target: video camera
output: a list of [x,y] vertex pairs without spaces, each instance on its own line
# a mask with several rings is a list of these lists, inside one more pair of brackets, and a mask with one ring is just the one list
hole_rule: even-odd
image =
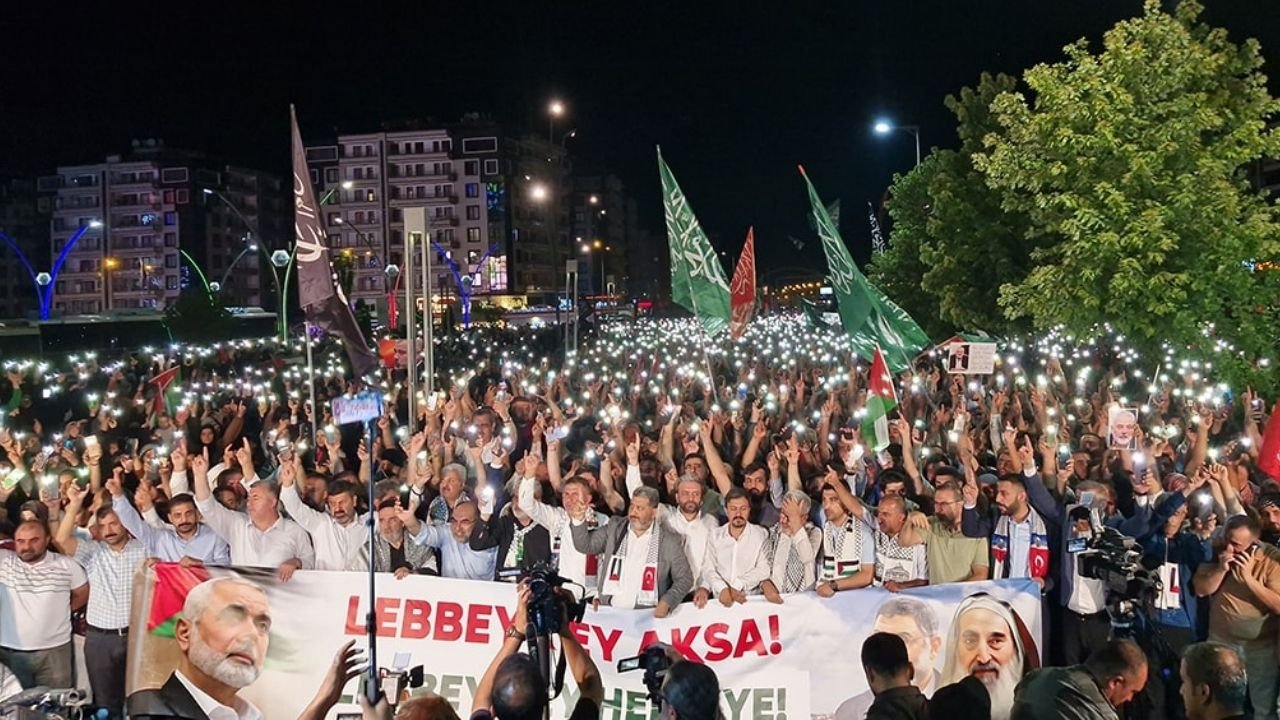
[[74,689],[52,689],[45,687],[36,687],[5,699],[0,705],[0,720],[19,720],[87,718],[92,716],[92,706],[81,691]]
[[1127,600],[1141,602],[1153,596],[1161,587],[1158,575],[1144,567],[1141,562],[1143,555],[1135,540],[1110,527],[1100,527],[1085,542],[1085,549],[1078,554],[1078,571],[1082,577],[1104,581],[1108,594],[1113,594]]
[[558,695],[563,684],[564,658],[562,654],[554,676],[552,674],[550,657],[551,651],[550,638],[561,633],[565,623],[580,622],[584,616],[586,604],[584,587],[581,600],[573,600],[570,593],[561,589],[567,584],[573,584],[542,563],[531,569],[509,569],[498,572],[499,579],[511,579],[515,577],[530,590],[530,596],[526,606],[528,626],[519,630],[526,633],[528,654],[537,664],[544,680],[554,693],[553,697]]
[[666,674],[672,663],[664,646],[657,644],[647,648],[639,655],[619,660],[617,664],[617,672],[622,673],[643,669],[644,673],[643,681],[648,692],[648,696],[654,707],[659,707],[662,701],[660,691]]

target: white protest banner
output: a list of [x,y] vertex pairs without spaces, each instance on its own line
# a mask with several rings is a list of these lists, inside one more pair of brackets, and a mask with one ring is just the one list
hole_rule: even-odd
[[[660,640],[715,669],[722,685],[722,709],[728,719],[779,718],[839,717],[871,701],[858,654],[863,640],[878,629],[906,635],[919,683],[927,693],[962,676],[975,664],[994,662],[1014,679],[1040,663],[1041,603],[1037,585],[1028,579],[924,587],[896,594],[873,588],[839,593],[825,600],[810,592],[789,596],[778,606],[757,597],[728,609],[714,601],[702,610],[685,603],[664,620],[640,610],[591,609],[571,631],[599,666],[606,690],[602,717],[618,720],[650,717],[641,672],[617,674],[617,662]],[[140,572],[135,595],[128,661],[129,692],[162,687],[182,658],[173,631],[188,590],[209,578],[238,577],[260,585],[267,595],[271,614],[270,643],[260,676],[240,694],[270,718],[295,718],[312,698],[337,649],[350,638],[364,646],[368,577],[360,573],[299,571],[283,585],[270,572],[158,565]],[[424,689],[442,695],[468,716],[474,691],[515,613],[514,585],[413,576],[401,580],[379,574],[376,605],[379,658],[407,657],[408,666],[424,666]],[[568,678],[564,692],[553,704],[553,717],[565,717],[579,695]],[[353,679],[332,715],[359,711],[354,702],[358,682]],[[968,636],[992,637],[969,648],[958,643],[960,625]]]
[[352,396],[341,396],[333,399],[331,405],[334,421],[339,425],[358,422],[362,423],[379,418],[382,413],[382,396],[379,392],[365,391]]

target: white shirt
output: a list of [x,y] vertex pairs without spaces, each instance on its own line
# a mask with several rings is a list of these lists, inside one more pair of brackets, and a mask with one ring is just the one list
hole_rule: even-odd
[[1011,529],[1009,541],[1009,578],[1025,578],[1030,577],[1029,560],[1029,553],[1031,538],[1031,517],[1029,512],[1023,522],[1016,522],[1010,516],[1010,523]]
[[281,517],[264,532],[253,525],[247,514],[228,510],[211,496],[196,502],[204,521],[227,542],[230,548],[232,564],[238,566],[263,567],[275,568],[287,561],[296,558],[302,561],[302,569],[314,569],[315,555],[310,538],[305,530],[295,522]]
[[1078,554],[1070,553],[1070,561],[1074,566],[1073,571],[1075,575],[1070,596],[1067,605],[1068,609],[1082,615],[1090,615],[1100,612],[1106,608],[1106,582],[1099,579],[1081,577],[1079,571]]
[[33,563],[23,562],[14,551],[0,550],[0,647],[26,651],[51,649],[71,642],[70,603],[70,592],[86,585],[87,577],[82,567],[74,559],[49,551],[41,561]]
[[340,525],[330,514],[318,512],[304,503],[298,493],[300,487],[296,484],[290,487],[281,487],[281,499],[290,516],[310,535],[315,550],[315,568],[319,570],[346,570],[351,553],[360,551],[368,537],[367,516],[359,516],[346,526]]
[[650,544],[654,535],[652,526],[638,537],[629,526],[626,531],[626,553],[622,561],[622,571],[617,590],[612,596],[610,606],[617,608],[635,608],[640,591],[646,563],[649,553]]
[[759,583],[770,577],[770,569],[765,551],[769,532],[759,525],[748,523],[736,540],[730,533],[730,525],[725,525],[717,528],[710,534],[706,558],[698,586],[706,588],[716,596],[727,587],[750,593],[758,591]]
[[[577,550],[571,535],[571,523],[575,523],[563,508],[547,505],[535,500],[534,489],[537,482],[535,478],[525,477],[519,483],[517,501],[520,507],[537,524],[549,531],[552,550],[560,552],[558,574],[570,581],[587,588],[586,597],[594,597],[598,592],[594,574],[589,577],[587,571],[587,555]],[[604,526],[608,521],[608,516],[597,512],[596,519],[599,526]],[[572,588],[576,595],[578,588]]]
[[705,559],[707,554],[711,536],[720,526],[716,518],[710,516],[699,510],[693,519],[688,518],[677,508],[660,504],[660,515],[667,528],[681,536],[684,549],[695,582],[700,578]]
[[184,676],[180,670],[175,670],[174,675],[188,692],[199,707],[210,720],[262,720],[262,714],[255,706],[237,695],[235,708],[224,705],[200,689]]

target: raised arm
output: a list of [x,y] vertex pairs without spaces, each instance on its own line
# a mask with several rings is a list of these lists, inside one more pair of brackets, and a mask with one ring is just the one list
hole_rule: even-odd
[[725,464],[716,445],[711,436],[710,422],[705,422],[700,425],[699,431],[703,450],[709,472],[716,482],[718,489],[722,496],[728,493],[733,486],[731,474]]
[[87,492],[76,483],[72,482],[68,484],[66,491],[68,502],[53,539],[64,555],[75,556],[78,549],[79,543],[74,534],[75,527]]

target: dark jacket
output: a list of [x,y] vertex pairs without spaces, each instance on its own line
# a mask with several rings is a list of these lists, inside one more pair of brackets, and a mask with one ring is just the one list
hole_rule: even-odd
[[919,689],[913,686],[905,686],[887,690],[877,695],[867,712],[866,716],[867,720],[930,720],[928,700]]
[[1016,688],[1014,704],[1010,716],[1011,720],[1036,720],[1040,718],[1054,718],[1058,720],[1118,720],[1117,711],[1102,693],[1101,689],[1094,677],[1084,666],[1078,666],[1044,668],[1034,671],[1023,679]]
[[[477,523],[474,527],[469,542],[472,550],[479,551],[498,548],[495,566],[495,579],[499,579],[502,571],[514,569],[505,566],[509,551],[516,535],[518,522],[511,512],[501,511],[493,513],[488,522]],[[532,529],[525,534],[523,541],[523,558],[517,569],[530,570],[541,564],[545,566],[551,562],[551,548],[550,535],[547,529],[534,523]]]
[[128,716],[133,720],[143,720],[149,718],[178,718],[184,720],[209,720],[175,674],[171,674],[166,682],[160,689],[144,690],[136,692],[129,696],[126,703]]

